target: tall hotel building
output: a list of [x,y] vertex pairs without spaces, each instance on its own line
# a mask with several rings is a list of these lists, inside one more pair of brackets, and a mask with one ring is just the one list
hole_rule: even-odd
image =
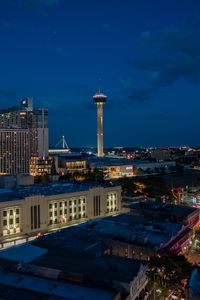
[[[44,157],[48,156],[48,111],[45,109],[33,109],[32,100],[30,97],[21,101],[21,107],[16,107],[0,110],[0,129],[1,133],[0,140],[1,149],[0,156],[0,172],[10,174],[29,173],[29,161],[31,156]],[[26,163],[26,168],[24,166],[25,161]],[[22,166],[19,166],[20,163]],[[8,145],[10,142],[10,146]],[[28,158],[28,165],[27,163]]]
[[29,139],[29,134],[28,130],[24,129],[0,129],[0,174],[25,174],[29,172],[29,160],[30,156]]

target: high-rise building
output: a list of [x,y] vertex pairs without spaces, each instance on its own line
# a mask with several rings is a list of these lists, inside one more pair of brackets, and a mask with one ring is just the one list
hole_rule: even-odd
[[103,149],[103,106],[106,102],[107,96],[102,93],[99,90],[93,97],[94,102],[97,106],[97,153],[98,157],[103,157],[104,154]]
[[21,106],[22,110],[28,111],[32,111],[33,109],[33,99],[29,97],[28,98],[22,99],[21,102]]
[[29,132],[30,154],[32,156],[37,156],[44,157],[48,156],[48,110],[43,108],[39,109],[33,109],[33,104],[31,98],[26,98],[21,101],[21,107],[14,107],[6,109],[0,110],[0,128],[5,129],[27,129]]
[[29,146],[29,133],[28,129],[0,129],[0,174],[28,174],[29,172],[30,147]]
[[28,173],[29,171],[30,158],[33,156],[36,157],[40,157],[45,160],[46,157],[48,157],[48,113],[47,109],[41,108],[37,109],[33,109],[33,103],[32,98],[28,98],[21,100],[21,106],[0,110],[0,130],[1,134],[0,139],[0,172],[3,173],[13,174]]

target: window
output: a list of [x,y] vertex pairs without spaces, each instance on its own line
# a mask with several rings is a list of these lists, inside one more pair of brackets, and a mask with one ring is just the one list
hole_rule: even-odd
[[52,212],[49,212],[49,217],[52,217]]
[[54,203],[54,207],[57,208],[57,203]]
[[52,209],[52,204],[49,204],[49,209]]
[[76,212],[76,207],[74,207],[74,212]]
[[81,218],[81,214],[79,214],[79,220]]
[[83,206],[83,211],[85,211],[85,206]]
[[79,207],[79,213],[81,211],[81,207]]
[[16,218],[16,223],[19,223],[19,217]]
[[3,216],[6,217],[7,215],[7,211],[3,211]]
[[62,202],[60,202],[60,207],[62,207]]
[[51,226],[53,221],[51,220],[50,220],[49,223]]
[[78,199],[78,204],[82,203],[81,202],[81,199]]
[[72,208],[71,207],[69,211],[70,211],[71,214],[72,212]]
[[69,205],[71,206],[72,205],[72,201],[69,201]]
[[13,210],[10,210],[10,215],[13,215]]
[[57,216],[57,211],[55,211],[54,214],[54,216]]
[[74,200],[74,205],[76,205],[76,200]]
[[10,219],[10,225],[13,225],[13,219]]
[[63,213],[62,209],[61,211],[60,209],[60,215],[64,214]]
[[67,214],[67,209],[66,210],[65,208],[64,213]]
[[19,209],[16,209],[16,214],[19,214]]
[[7,220],[3,220],[3,226],[7,226]]
[[124,255],[126,257],[128,257],[128,248],[125,248]]
[[57,219],[55,219],[54,221],[55,225],[57,223]]
[[65,200],[65,206],[67,206],[67,202]]

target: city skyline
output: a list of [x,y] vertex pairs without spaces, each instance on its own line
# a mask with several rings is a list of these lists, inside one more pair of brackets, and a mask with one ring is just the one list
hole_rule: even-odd
[[185,145],[198,146],[198,140],[196,134],[199,129],[198,118],[200,90],[199,84],[200,74],[200,13],[200,2],[187,0],[176,3],[169,1],[163,3],[155,0],[150,3],[146,0],[140,1],[93,1],[33,0],[8,1],[2,0],[0,6],[1,69],[1,80],[0,87],[1,109],[11,106],[18,105],[20,99],[29,96],[34,97],[34,106],[49,108],[49,118],[50,145],[55,145],[61,135],[65,135],[69,147],[96,147],[96,110],[92,97],[99,87],[99,78],[101,78],[101,88],[109,98],[104,111],[104,141],[105,147],[116,146],[148,146]]

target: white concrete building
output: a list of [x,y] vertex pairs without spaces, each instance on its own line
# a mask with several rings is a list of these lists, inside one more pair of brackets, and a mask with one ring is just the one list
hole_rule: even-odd
[[113,187],[94,186],[81,184],[60,184],[50,184],[46,186],[30,186],[18,188],[13,190],[0,193],[0,242],[2,245],[8,241],[13,241],[19,239],[27,238],[30,236],[35,236],[54,229],[58,229],[62,227],[92,219],[116,214],[121,212],[121,187],[117,186]]

